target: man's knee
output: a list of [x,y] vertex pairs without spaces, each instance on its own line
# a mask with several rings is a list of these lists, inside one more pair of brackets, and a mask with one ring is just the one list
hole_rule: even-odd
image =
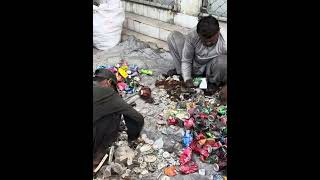
[[222,56],[218,56],[217,59],[216,63],[215,64],[215,68],[222,71],[226,71],[227,69],[227,56],[225,55],[220,55]]

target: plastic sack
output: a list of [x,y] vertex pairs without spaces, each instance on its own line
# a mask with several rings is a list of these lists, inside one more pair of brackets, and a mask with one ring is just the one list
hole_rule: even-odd
[[120,0],[107,0],[103,3],[98,6],[93,5],[93,45],[98,49],[103,50],[107,50],[115,46],[120,42],[123,23],[125,19],[125,14],[124,10],[121,6],[121,4]]

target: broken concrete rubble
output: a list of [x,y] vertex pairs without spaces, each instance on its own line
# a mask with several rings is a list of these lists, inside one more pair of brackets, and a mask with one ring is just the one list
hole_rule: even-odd
[[133,150],[127,145],[123,146],[121,146],[116,149],[115,152],[115,162],[122,163],[126,162],[129,159],[131,159],[130,165],[131,163],[132,165],[132,160],[134,158],[135,154]]

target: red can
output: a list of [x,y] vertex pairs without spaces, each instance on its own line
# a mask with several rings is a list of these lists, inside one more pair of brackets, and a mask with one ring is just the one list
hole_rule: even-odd
[[179,161],[181,165],[183,165],[191,161],[192,149],[188,147],[189,148],[184,149],[183,153],[180,155]]
[[227,117],[222,117],[219,119],[222,124],[226,126],[227,124]]
[[188,162],[190,163],[181,166],[180,168],[180,172],[183,174],[188,174],[193,173],[197,171],[198,171],[198,167],[196,163],[194,162]]
[[188,129],[190,129],[194,127],[195,125],[194,119],[192,118],[184,120],[184,127]]
[[208,119],[208,115],[204,114],[205,113],[200,113],[199,116],[201,119]]
[[176,125],[178,122],[178,120],[173,117],[170,116],[167,121],[168,121],[168,124],[171,125]]

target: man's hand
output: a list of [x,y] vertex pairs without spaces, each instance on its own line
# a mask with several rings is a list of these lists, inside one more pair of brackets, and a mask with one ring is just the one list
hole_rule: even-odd
[[221,98],[221,104],[224,105],[227,103],[227,85],[225,85],[225,87],[224,85],[219,93]]
[[194,85],[192,79],[190,79],[185,82],[185,86],[188,88],[190,88],[194,87]]

